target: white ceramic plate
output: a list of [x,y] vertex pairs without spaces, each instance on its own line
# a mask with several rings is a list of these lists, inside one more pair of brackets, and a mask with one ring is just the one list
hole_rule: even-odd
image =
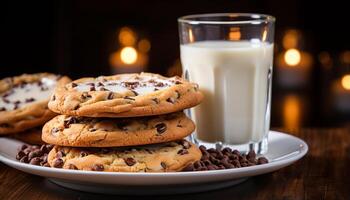
[[0,161],[8,165],[24,172],[49,178],[53,182],[61,186],[77,190],[92,192],[114,194],[150,195],[153,194],[173,194],[198,192],[217,189],[234,185],[239,183],[250,177],[275,171],[289,165],[303,157],[308,152],[308,146],[304,141],[296,137],[286,134],[274,131],[270,131],[269,136],[269,143],[268,152],[264,155],[271,161],[267,164],[241,168],[211,171],[189,172],[153,173],[137,173],[115,172],[101,172],[83,171],[49,168],[31,165],[18,162],[15,158],[18,148],[23,144],[19,141],[7,138],[0,138]]

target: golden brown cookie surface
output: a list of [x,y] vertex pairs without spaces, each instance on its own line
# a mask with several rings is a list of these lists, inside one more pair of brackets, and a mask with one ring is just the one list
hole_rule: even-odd
[[194,131],[195,127],[194,123],[182,112],[178,112],[159,116],[155,116],[131,118],[98,118],[80,117],[61,115],[57,116],[44,125],[42,138],[46,143],[64,146],[83,147],[110,147],[129,146],[150,144],[166,142],[181,139],[189,135]]
[[99,117],[124,117],[147,116],[164,114],[179,111],[196,105],[200,103],[203,97],[202,93],[198,89],[198,85],[193,83],[188,82],[178,77],[167,78],[156,74],[148,73],[141,73],[139,74],[123,74],[111,76],[103,76],[95,78],[83,78],[61,87],[57,88],[53,97],[49,103],[49,108],[55,112],[62,114],[78,116]]
[[0,80],[0,134],[7,134],[20,132],[42,125],[56,115],[56,114],[49,110],[47,106],[49,100],[56,86],[63,84],[64,85],[71,81],[68,77],[64,77],[48,73],[39,73],[37,74],[25,74],[18,76]]
[[69,169],[82,170],[97,171],[120,172],[163,172],[180,171],[188,165],[200,159],[202,155],[200,150],[193,144],[185,140],[180,140],[180,141],[151,145],[126,148],[80,148],[55,146],[50,152],[48,156],[48,162],[51,167]]

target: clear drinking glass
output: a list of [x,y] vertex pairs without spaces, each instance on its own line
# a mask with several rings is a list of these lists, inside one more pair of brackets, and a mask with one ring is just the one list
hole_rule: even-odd
[[178,19],[179,25],[181,60],[185,79],[198,83],[205,97],[202,103],[197,107],[190,109],[187,113],[196,124],[197,128],[192,137],[193,142],[214,144],[218,147],[228,146],[244,152],[254,150],[259,154],[267,152],[267,140],[269,129],[270,119],[271,85],[273,58],[274,24],[275,18],[269,15],[240,13],[224,13],[222,14],[205,14],[184,16]]

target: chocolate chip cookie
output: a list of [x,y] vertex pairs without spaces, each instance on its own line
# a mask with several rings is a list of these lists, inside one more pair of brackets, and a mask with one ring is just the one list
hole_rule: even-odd
[[162,172],[181,171],[182,169],[190,164],[200,160],[202,155],[200,150],[193,144],[185,140],[181,140],[175,142],[163,143],[154,145],[140,146],[125,148],[80,148],[55,146],[50,152],[48,156],[48,162],[51,167],[78,170],[100,171],[113,172]]
[[201,102],[203,98],[202,94],[198,89],[198,85],[187,81],[178,77],[167,78],[156,74],[148,73],[141,73],[139,74],[123,74],[111,76],[103,76],[95,78],[84,78],[76,80],[69,84],[57,88],[49,103],[49,108],[55,112],[68,115],[94,117],[124,117],[147,116],[164,114],[178,111],[195,106]]
[[47,106],[49,100],[56,86],[60,85],[64,85],[71,81],[69,78],[47,73],[40,73],[36,74],[24,74],[20,76],[13,77],[0,80],[0,135],[3,134],[17,133],[42,125],[56,115],[56,114],[49,110]]
[[194,131],[195,127],[194,123],[182,112],[178,112],[165,115],[133,118],[99,118],[79,117],[63,115],[59,115],[44,125],[42,139],[47,143],[64,146],[85,147],[110,147],[129,146],[151,144],[165,142],[182,139],[190,134]]

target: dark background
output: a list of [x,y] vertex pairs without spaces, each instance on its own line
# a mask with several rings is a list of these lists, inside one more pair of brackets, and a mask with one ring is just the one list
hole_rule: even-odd
[[[110,0],[102,1],[85,1],[81,0],[63,1],[8,1],[3,3],[5,10],[1,25],[1,46],[0,77],[45,71],[68,75],[73,78],[78,78],[84,76],[95,76],[112,73],[109,58],[110,54],[116,50],[115,43],[116,31],[125,26],[132,28],[135,32],[148,38],[151,44],[151,49],[148,53],[149,59],[146,70],[167,75],[169,67],[176,65],[179,58],[179,48],[177,24],[177,18],[184,15],[200,13],[231,12],[247,12],[271,14],[277,18],[275,42],[276,55],[282,52],[281,41],[284,33],[290,29],[297,29],[302,35],[302,42],[298,47],[312,56],[313,63],[306,83],[296,87],[284,86],[276,80],[281,75],[275,70],[274,78],[272,108],[272,126],[277,127],[296,128],[304,126],[340,126],[347,125],[350,120],[349,115],[350,111],[349,106],[339,106],[337,102],[349,100],[350,105],[349,91],[345,91],[345,95],[339,95],[333,91],[332,84],[346,74],[350,73],[349,66],[340,61],[341,54],[350,49],[350,30],[348,26],[348,8],[346,1],[314,1],[292,0],[283,1],[277,0],[227,0],[205,1],[201,0],[153,1],[115,1]],[[326,69],[322,65],[319,58],[321,52],[326,52],[331,58],[331,67]],[[275,69],[279,67],[275,62]]]

